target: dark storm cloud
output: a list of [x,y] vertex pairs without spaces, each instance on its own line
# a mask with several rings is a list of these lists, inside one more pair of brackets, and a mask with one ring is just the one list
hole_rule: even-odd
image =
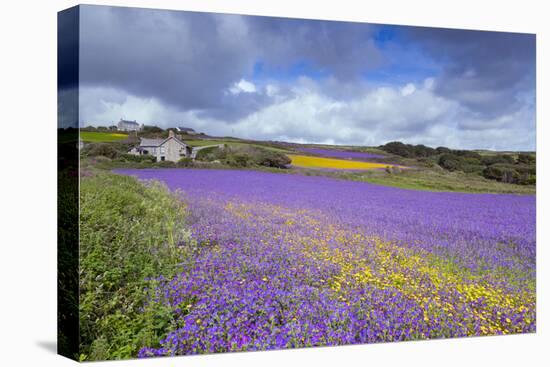
[[438,80],[436,91],[447,97],[458,101],[475,112],[487,117],[494,117],[500,114],[516,110],[523,102],[521,95],[534,93],[535,85],[535,35],[514,33],[414,27],[404,28],[405,40],[417,44],[426,52],[442,65],[443,71]]
[[266,45],[260,51],[260,56],[269,64],[288,67],[298,60],[309,63],[320,72],[327,72],[331,75],[341,80],[348,80],[356,77],[366,70],[379,66],[384,62],[384,58],[374,44],[372,37],[376,27],[368,24],[360,23],[310,20],[266,17],[249,17],[248,23],[253,31],[251,35],[257,45]]
[[235,134],[239,137],[348,144],[378,144],[397,139],[408,142],[467,148],[534,149],[535,121],[535,39],[534,35],[362,24],[354,23],[113,7],[81,6],[80,118],[82,124],[108,124],[122,117],[164,126],[181,123],[215,135]]
[[58,14],[58,55],[57,73],[58,91],[57,99],[58,109],[58,128],[78,127],[79,108],[78,101],[79,65],[79,11],[77,7],[64,10]]
[[240,79],[245,71],[252,68],[252,60],[246,38],[246,30],[238,16],[223,18],[210,14],[148,10],[144,9],[88,6],[83,6],[82,11],[82,49],[81,80],[84,85],[98,85],[119,88],[138,96],[158,98],[165,103],[184,109],[206,109],[215,107],[221,102],[225,88],[235,81]]
[[210,117],[226,121],[230,123],[234,122],[240,118],[245,117],[249,112],[258,110],[270,104],[272,100],[270,97],[263,93],[241,93],[234,95],[230,93],[226,93],[220,100],[219,104],[210,109],[198,112],[198,117]]
[[255,63],[261,60],[269,67],[286,69],[298,62],[304,62],[320,72],[345,80],[355,77],[363,70],[374,67],[382,61],[382,57],[370,39],[371,29],[367,24],[297,20],[289,19],[170,11],[130,8],[82,6],[81,62],[81,81],[84,85],[103,86],[123,89],[137,96],[158,98],[163,102],[184,110],[195,109],[216,116],[226,113],[225,119],[234,120],[267,105],[271,100],[260,93],[237,95],[226,95],[227,88],[245,76],[251,75]]
[[79,43],[79,11],[78,6],[64,10],[58,14],[58,52],[58,88],[63,89],[77,87],[78,83]]

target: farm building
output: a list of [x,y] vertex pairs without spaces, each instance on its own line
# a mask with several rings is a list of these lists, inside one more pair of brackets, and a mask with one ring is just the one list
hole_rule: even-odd
[[186,127],[176,127],[176,130],[179,132],[189,135],[194,135],[198,134],[194,129]]
[[143,128],[134,120],[135,121],[130,121],[121,119],[118,123],[116,128],[120,131],[139,131]]
[[141,138],[139,146],[132,148],[129,152],[129,154],[138,155],[151,155],[156,157],[156,161],[168,161],[177,162],[182,158],[191,156],[192,152],[191,147],[186,144],[175,136],[174,132],[170,130],[169,133],[169,137],[165,139],[155,139]]

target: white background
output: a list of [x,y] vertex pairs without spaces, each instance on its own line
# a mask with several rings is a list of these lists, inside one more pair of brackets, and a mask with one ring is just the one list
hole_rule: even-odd
[[[2,2],[0,14],[0,140],[1,144],[0,195],[0,365],[63,366],[75,363],[55,354],[56,320],[56,12],[78,3],[73,1],[52,0],[32,2],[11,0]],[[119,5],[340,20],[537,33],[537,156],[538,168],[537,219],[538,309],[537,334],[401,343],[202,356],[116,362],[99,362],[97,366],[218,366],[295,365],[338,366],[350,364],[372,365],[471,366],[541,365],[550,345],[548,286],[550,261],[548,247],[548,193],[548,138],[548,104],[549,32],[544,1],[469,1],[387,0],[376,2],[340,0],[323,3],[319,1],[189,0],[172,1],[162,0],[120,1],[89,1],[95,4]],[[36,149],[22,149],[30,145]]]

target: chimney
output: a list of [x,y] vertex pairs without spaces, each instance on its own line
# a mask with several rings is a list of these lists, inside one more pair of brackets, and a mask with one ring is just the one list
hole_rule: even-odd
[[169,137],[175,137],[174,131],[173,130],[169,130]]

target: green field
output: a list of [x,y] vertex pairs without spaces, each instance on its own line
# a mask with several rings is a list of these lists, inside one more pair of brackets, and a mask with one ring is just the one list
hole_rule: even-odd
[[125,140],[129,137],[127,134],[117,133],[105,132],[101,132],[81,131],[80,134],[81,139],[85,142],[112,142]]
[[[481,158],[476,171],[467,172],[457,170],[453,171],[442,167],[438,164],[438,156],[419,158],[409,158],[387,153],[377,148],[369,147],[355,147],[354,151],[358,151],[385,154],[387,158],[375,160],[378,163],[408,167],[410,169],[383,169],[358,172],[344,171],[338,172],[300,167],[283,170],[264,167],[258,165],[247,167],[249,169],[271,171],[279,173],[329,176],[347,180],[362,181],[382,185],[417,190],[461,192],[484,193],[499,193],[536,194],[536,186],[532,184],[506,183],[496,179],[488,179],[480,173],[487,165],[481,166]],[[222,137],[215,139],[184,139],[184,142],[193,147],[198,147],[224,144],[242,155],[253,155],[259,153],[250,148],[259,148],[288,155],[296,154],[295,148],[303,147],[311,147],[312,145],[294,145],[290,148],[270,142],[242,140]],[[114,146],[117,141],[128,139],[127,135],[114,132],[99,132],[81,131],[81,137],[85,142],[111,142]],[[105,169],[110,169],[120,167],[133,167],[138,168],[155,167],[157,163],[145,162],[131,162],[119,157],[115,159],[107,159],[96,164]],[[200,159],[191,166],[198,168],[236,168],[243,169],[243,165],[226,164],[218,162],[213,163]],[[485,157],[493,156],[497,158],[503,153],[483,151]],[[527,166],[509,162],[508,166],[513,168]],[[314,147],[334,148],[334,146],[313,145]],[[117,154],[122,155],[126,152],[125,147]],[[164,162],[158,166],[169,164]]]
[[256,144],[244,142],[239,142],[231,140],[185,140],[184,138],[184,142],[193,147],[197,147],[211,145],[216,145],[225,144],[229,146],[248,146],[257,147],[273,151],[284,153],[289,153],[290,151],[285,149],[273,147],[274,146],[260,144]]

